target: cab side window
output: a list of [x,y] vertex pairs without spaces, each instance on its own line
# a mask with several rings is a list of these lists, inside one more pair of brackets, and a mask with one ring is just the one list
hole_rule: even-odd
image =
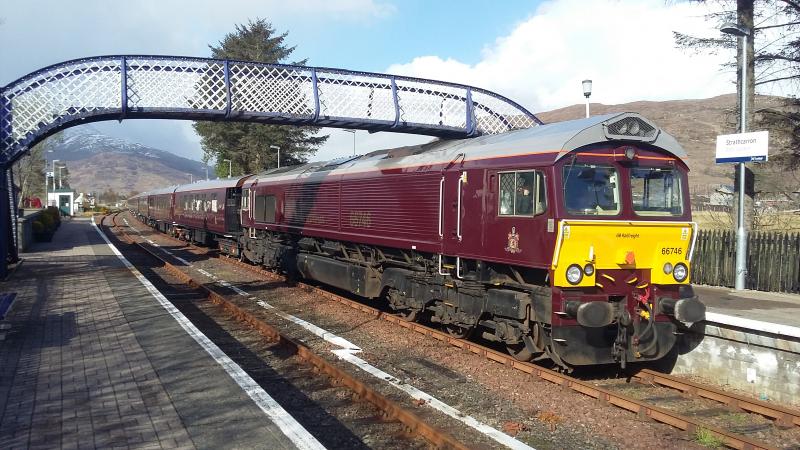
[[244,210],[249,210],[250,208],[250,190],[248,189],[243,189],[242,191],[241,204],[241,209]]
[[516,171],[499,173],[499,216],[532,216],[540,214],[546,211],[546,196],[544,180],[544,175],[538,171]]

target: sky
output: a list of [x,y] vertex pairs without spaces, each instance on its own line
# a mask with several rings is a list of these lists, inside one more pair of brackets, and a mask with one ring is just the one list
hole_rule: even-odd
[[[451,1],[397,0],[225,0],[148,0],[126,1],[0,0],[0,87],[41,67],[71,59],[95,55],[142,54],[209,56],[208,44],[216,44],[237,25],[255,18],[266,18],[278,32],[288,32],[286,43],[296,47],[293,60],[308,59],[308,65],[416,76],[462,83],[489,89],[513,99],[534,113],[584,102],[580,80],[593,79],[592,102],[615,104],[633,101],[705,98],[735,91],[735,72],[720,66],[732,57],[733,50],[710,54],[698,54],[674,48],[673,31],[710,37],[719,35],[718,23],[706,20],[707,6],[674,0],[506,0],[499,2],[472,0]],[[198,160],[203,156],[199,139],[187,121],[130,120],[92,124],[102,132]],[[427,141],[430,137],[359,131],[355,135],[357,153]],[[312,159],[328,159],[353,153],[353,135],[337,129],[322,129],[330,138]],[[766,94],[789,95],[785,91]]]

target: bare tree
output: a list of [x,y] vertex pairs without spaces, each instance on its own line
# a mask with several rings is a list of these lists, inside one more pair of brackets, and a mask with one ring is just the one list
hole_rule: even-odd
[[20,188],[19,201],[18,206],[22,206],[25,199],[31,197],[38,197],[42,199],[43,204],[46,203],[45,180],[45,174],[47,170],[45,166],[45,159],[47,154],[52,152],[63,140],[63,135],[59,132],[34,146],[29,153],[18,160],[13,166],[14,178],[15,184]]
[[[800,86],[800,8],[800,0],[695,0],[696,2],[714,5],[720,8],[706,17],[720,26],[726,22],[734,22],[752,31],[751,38],[746,39],[747,73],[748,83],[746,95],[748,129],[768,129],[770,133],[772,155],[768,164],[754,165],[755,181],[760,187],[748,190],[745,214],[747,228],[752,228],[754,221],[753,197],[756,191],[772,192],[781,184],[781,195],[792,196],[800,186],[796,182],[800,177],[794,173],[789,176],[776,175],[782,180],[766,181],[776,173],[800,171],[800,98],[790,97],[777,101],[773,98],[757,98],[755,94],[756,88],[764,89],[770,86]],[[733,36],[720,34],[712,37],[699,37],[673,32],[677,46],[693,51],[715,53],[721,50],[736,51],[736,59],[724,64],[729,68],[735,67],[739,76],[742,40]],[[737,91],[742,87],[737,82]]]

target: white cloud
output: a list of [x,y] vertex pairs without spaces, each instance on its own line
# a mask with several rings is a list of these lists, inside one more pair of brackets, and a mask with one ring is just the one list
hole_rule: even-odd
[[386,72],[459,82],[486,88],[507,96],[534,111],[548,110],[583,102],[580,81],[589,77],[594,83],[592,102],[611,104],[640,100],[703,98],[733,91],[733,74],[720,72],[720,63],[732,56],[722,52],[718,55],[698,55],[675,48],[672,31],[696,35],[714,36],[718,34],[714,22],[705,21],[706,6],[692,3],[669,3],[662,0],[620,0],[616,1],[552,0],[544,3],[530,16],[509,33],[483,49],[481,61],[473,65],[434,56],[421,56],[411,61],[390,66]]

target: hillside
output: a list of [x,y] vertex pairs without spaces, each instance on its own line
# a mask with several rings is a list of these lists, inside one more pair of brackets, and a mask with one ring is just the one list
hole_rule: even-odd
[[91,129],[82,127],[65,130],[63,141],[55,147],[54,152],[48,155],[49,160],[56,159],[67,163],[70,173],[70,186],[79,192],[103,192],[109,189],[124,194],[134,191],[140,192],[177,183],[188,183],[191,175],[196,179],[206,176],[203,163],[178,156],[172,153],[100,134]]

